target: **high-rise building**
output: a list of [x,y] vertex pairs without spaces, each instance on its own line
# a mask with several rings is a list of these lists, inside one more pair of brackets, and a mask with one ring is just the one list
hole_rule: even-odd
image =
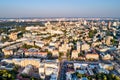
[[78,54],[80,51],[80,43],[81,42],[77,41],[77,45],[76,43]]
[[85,19],[83,23],[85,25],[87,25],[87,21]]
[[113,22],[113,26],[117,27],[115,26],[117,26],[117,22]]
[[110,29],[111,25],[111,21],[109,21],[108,24],[108,29]]

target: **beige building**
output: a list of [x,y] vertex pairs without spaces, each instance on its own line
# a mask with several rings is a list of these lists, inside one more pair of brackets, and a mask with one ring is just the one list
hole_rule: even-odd
[[77,51],[80,52],[80,47],[81,49],[80,45],[80,41],[79,43],[78,41],[76,47],[77,45]]
[[72,53],[71,58],[78,58],[78,51],[77,50],[73,50]]
[[96,42],[92,43],[93,48],[94,47],[98,45],[101,45],[103,43],[101,42]]
[[105,40],[105,42],[108,46],[109,45],[111,44],[111,40],[114,38],[111,36],[107,36]]
[[113,66],[114,65],[110,64],[99,63],[100,68],[101,68],[109,70],[113,70]]
[[15,59],[3,59],[2,61],[9,63],[14,63],[16,65],[20,65],[18,66],[24,67],[28,65],[30,65],[34,66],[38,68],[40,67],[40,59],[27,58],[17,59],[13,58]]
[[61,44],[63,45],[59,47],[59,52],[65,52],[65,53],[72,48],[67,44],[65,43],[66,44]]
[[99,59],[99,55],[97,54],[93,54],[89,53],[85,55],[86,59],[89,59],[87,60],[92,59],[98,60]]
[[10,39],[15,40],[18,38],[18,33],[14,32],[15,33],[11,33],[9,36]]
[[111,54],[107,54],[101,57],[103,58],[101,59],[106,60],[113,60],[113,56],[109,55]]
[[59,56],[59,51],[57,50],[53,50],[52,52],[52,56],[57,57]]
[[25,44],[34,46],[34,41],[26,40],[28,41],[24,41]]
[[46,57],[47,56],[47,52],[33,52],[25,51],[25,55],[27,56],[31,56],[42,57]]
[[81,50],[89,50],[90,49],[90,45],[85,43],[86,44],[82,44],[81,46]]
[[26,58],[24,59],[13,59],[12,62],[23,67],[27,66],[28,65],[32,65],[38,68],[40,67],[40,60],[38,59],[31,59],[27,58],[29,59]]
[[13,55],[13,50],[12,49],[8,49],[5,48],[1,50],[4,52],[4,55]]

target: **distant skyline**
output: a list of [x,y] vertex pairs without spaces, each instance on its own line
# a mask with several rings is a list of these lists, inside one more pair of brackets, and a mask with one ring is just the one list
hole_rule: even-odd
[[120,17],[120,0],[0,0],[0,18],[13,18],[30,17]]

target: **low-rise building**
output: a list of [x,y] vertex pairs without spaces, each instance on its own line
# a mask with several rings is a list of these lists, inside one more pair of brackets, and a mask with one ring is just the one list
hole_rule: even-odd
[[57,61],[47,60],[45,62],[41,63],[40,67],[39,68],[39,74],[42,79],[46,78],[44,77],[47,76],[51,76],[50,79],[51,80],[57,80],[58,79],[59,65]]
[[87,60],[91,59],[98,60],[99,60],[99,56],[96,52],[95,54],[88,53],[85,55]]
[[6,49],[2,49],[2,50],[4,53],[4,55],[13,55],[13,50],[12,49],[4,48]]
[[24,70],[20,73],[25,74],[29,75],[30,73],[31,71],[32,73],[33,66],[32,65],[29,65],[25,66]]
[[35,42],[35,45],[41,47],[45,46],[43,45],[45,44],[41,41],[37,42]]
[[72,48],[67,44],[65,43],[66,44],[62,44],[62,46],[59,46],[59,52],[66,52]]
[[52,56],[55,57],[59,57],[59,51],[57,50],[53,50],[52,52]]
[[28,65],[33,65],[35,67],[39,68],[40,66],[40,59],[28,58],[24,58],[20,59],[16,58],[18,59],[14,58],[12,59],[3,59],[2,62],[5,61],[3,62],[10,63],[14,63],[16,65],[20,65],[18,66],[24,67]]
[[11,33],[9,36],[10,39],[15,40],[18,38],[18,33],[14,32],[16,33]]
[[108,46],[109,45],[111,44],[111,40],[114,38],[111,36],[107,36],[105,40],[105,42]]
[[99,63],[100,68],[107,69],[108,70],[112,70],[113,69],[113,65],[111,64],[109,64]]
[[113,60],[115,58],[109,54],[104,54],[104,53],[101,55],[103,60]]
[[72,53],[71,58],[78,58],[78,51],[77,50],[73,50]]
[[81,48],[82,52],[84,50],[89,50],[90,49],[90,45],[85,43],[86,44],[81,44]]
[[21,66],[24,67],[30,64],[31,65],[32,65],[38,68],[40,65],[40,60],[38,59],[26,58],[22,59],[12,59],[12,61],[13,63]]

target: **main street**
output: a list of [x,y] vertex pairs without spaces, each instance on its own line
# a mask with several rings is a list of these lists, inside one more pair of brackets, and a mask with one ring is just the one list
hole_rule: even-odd
[[60,63],[59,78],[58,80],[66,80],[66,77],[64,76],[66,76],[67,64],[72,63],[80,63],[93,64],[97,64],[101,62],[101,61],[88,62],[86,61],[72,61],[62,60]]
[[66,76],[65,72],[66,74],[66,68],[67,62],[66,64],[66,59],[63,59],[60,63],[60,68],[59,73],[60,71],[59,75],[59,79],[57,80],[66,80],[65,74]]

